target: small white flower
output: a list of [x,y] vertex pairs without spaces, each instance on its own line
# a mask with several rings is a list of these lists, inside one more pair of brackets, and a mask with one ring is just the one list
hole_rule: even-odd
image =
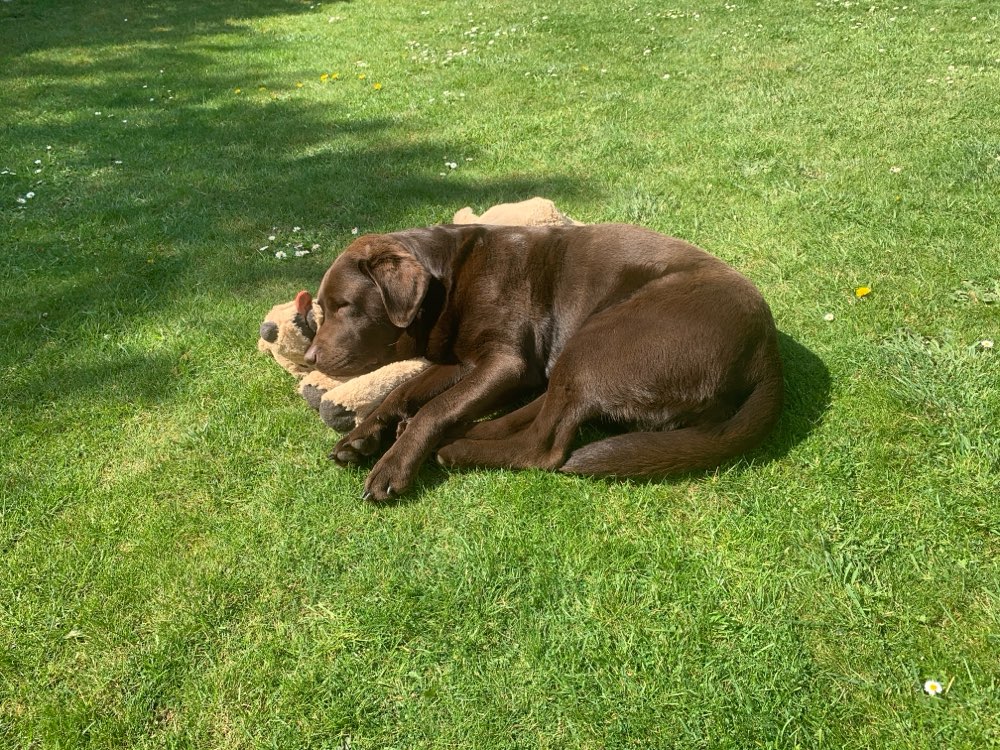
[[895,174],[901,173],[902,169],[902,167],[898,166],[893,166],[889,169],[890,173]]
[[38,168],[40,169],[35,169],[34,172],[36,174],[40,174],[42,171],[42,169]]
[[35,193],[30,191],[24,196],[28,199],[31,199],[35,197]]
[[16,200],[17,203],[22,205],[26,203],[26,199],[22,197],[18,197]]
[[311,248],[312,251],[318,250],[320,247],[321,246],[317,243],[312,245]]
[[276,258],[280,259],[284,259],[288,256],[287,255],[284,251],[280,250],[279,250],[274,253]]
[[832,322],[835,318],[834,314],[832,312],[824,315],[823,319],[828,322]]
[[446,166],[453,170],[457,168],[458,164],[455,162],[445,162]]
[[310,252],[311,251],[302,249],[300,250],[296,250],[295,253],[294,253],[296,257],[302,257],[310,253]]
[[115,160],[114,163],[116,165],[122,165],[124,161],[120,160]]
[[358,231],[358,227],[354,227],[351,231],[352,235],[357,235],[359,230]]
[[99,111],[97,111],[93,114],[96,116],[100,116],[102,113]]
[[42,162],[40,159],[36,159],[34,162],[35,165],[39,165],[43,163]]
[[302,228],[298,226],[294,226],[292,230],[294,232],[299,232],[301,229]]
[[985,339],[979,342],[980,347],[984,349],[994,349],[994,341],[987,339]]
[[274,235],[270,235],[269,237],[268,235],[268,240],[273,242],[274,240],[275,242],[276,236]]
[[934,696],[941,694],[943,690],[941,683],[932,679],[928,679],[923,685],[924,692],[929,695]]
[[46,145],[46,150],[48,151],[52,150],[52,148],[49,144],[47,147]]

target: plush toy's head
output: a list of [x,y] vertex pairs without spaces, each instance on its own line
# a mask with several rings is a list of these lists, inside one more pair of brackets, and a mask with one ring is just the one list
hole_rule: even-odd
[[322,320],[322,310],[307,291],[301,291],[292,302],[277,305],[271,308],[260,327],[260,338],[258,342],[258,350],[271,354],[278,363],[292,374],[301,377],[308,373],[312,368],[305,363],[304,355],[311,343],[317,329]]
[[561,213],[551,200],[539,197],[515,203],[499,204],[490,208],[480,216],[476,216],[470,207],[463,208],[454,215],[453,224],[470,224],[474,223],[515,226],[548,226],[579,225],[580,223]]

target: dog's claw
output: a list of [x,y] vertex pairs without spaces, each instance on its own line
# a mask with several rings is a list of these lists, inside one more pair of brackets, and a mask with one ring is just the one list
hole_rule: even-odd
[[361,499],[364,501],[370,501],[372,498],[372,494],[368,491],[367,490],[362,492]]

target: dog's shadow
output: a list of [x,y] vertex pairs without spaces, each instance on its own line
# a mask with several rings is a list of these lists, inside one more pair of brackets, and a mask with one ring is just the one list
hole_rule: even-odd
[[785,333],[779,331],[779,345],[784,369],[785,399],[781,417],[773,432],[753,457],[768,462],[784,457],[797,445],[805,440],[821,423],[831,404],[831,379],[829,371],[824,362],[811,350]]
[[[773,432],[756,451],[726,463],[740,471],[750,467],[749,461],[758,464],[780,460],[805,439],[820,425],[831,402],[831,380],[828,368],[814,352],[787,334],[779,331],[779,345],[784,369],[785,395],[781,417]],[[422,467],[411,491],[404,496],[381,504],[392,506],[413,502],[445,481],[451,474],[483,470],[468,468],[444,469],[431,459]],[[574,443],[574,448],[616,434],[622,430],[606,424],[588,424],[583,427]],[[603,478],[599,481],[653,483],[676,481],[705,474],[699,471],[663,479]],[[518,403],[515,407],[530,401],[529,397]]]

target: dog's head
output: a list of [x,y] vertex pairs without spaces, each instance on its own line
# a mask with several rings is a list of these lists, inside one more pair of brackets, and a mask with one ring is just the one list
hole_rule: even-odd
[[323,312],[323,320],[306,355],[306,361],[324,373],[336,377],[357,376],[413,355],[408,351],[400,351],[397,342],[416,319],[430,282],[430,273],[398,239],[385,235],[367,235],[357,239],[336,259],[324,276],[316,298]]

